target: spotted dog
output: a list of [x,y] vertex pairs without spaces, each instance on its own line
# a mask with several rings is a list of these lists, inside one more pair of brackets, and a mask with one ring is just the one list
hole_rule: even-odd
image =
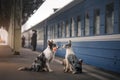
[[17,70],[26,71],[24,70],[29,71],[37,71],[35,72],[42,71],[47,71],[52,72],[53,71],[50,67],[49,65],[52,60],[54,59],[55,53],[57,49],[57,47],[55,43],[51,40],[49,40],[48,43],[48,45],[46,49],[40,54],[39,54],[30,67],[21,67]]
[[46,60],[46,67],[49,72],[52,72],[53,71],[50,67],[49,65],[52,60],[53,62],[55,55],[55,53],[58,48],[54,42],[53,41],[53,40],[49,41],[48,42],[48,46],[47,47],[43,52],[45,56]]
[[64,46],[62,47],[66,49],[65,59],[63,59],[64,71],[65,72],[70,72],[70,71],[74,74],[83,72],[82,71],[82,60],[80,59],[81,60],[78,59],[73,51],[71,45],[72,47],[71,40],[69,40],[67,44],[63,45]]
[[23,70],[30,71],[34,71],[38,72],[39,71],[43,71],[43,69],[46,65],[45,66],[46,60],[46,59],[43,53],[41,53],[41,55],[36,57],[36,58],[30,67],[21,67],[17,70],[25,71]]

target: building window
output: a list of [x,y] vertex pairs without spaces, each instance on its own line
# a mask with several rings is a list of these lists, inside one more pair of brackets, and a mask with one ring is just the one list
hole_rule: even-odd
[[85,16],[85,36],[88,36],[89,34],[89,16],[88,12]]
[[112,34],[113,33],[114,19],[114,5],[115,4],[111,3],[107,5],[106,6],[106,10],[105,23],[106,24],[105,27],[105,33],[108,34]]
[[100,33],[100,10],[99,9],[95,9],[94,12],[94,35],[99,35]]
[[73,37],[75,32],[74,29],[75,31],[74,26],[74,19],[72,17],[70,21],[71,27],[70,35],[71,33],[70,38],[72,36]]
[[68,21],[66,21],[65,27],[66,27],[65,31],[66,29],[66,37],[69,37],[69,28]]
[[79,15],[77,18],[77,36],[81,36],[81,20]]

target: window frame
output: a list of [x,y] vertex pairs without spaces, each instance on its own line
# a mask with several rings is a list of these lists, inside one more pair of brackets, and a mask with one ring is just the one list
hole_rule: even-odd
[[75,36],[80,37],[81,35],[81,31],[82,33],[81,29],[82,25],[81,18],[81,16],[77,16],[77,24],[76,22],[77,26],[76,24],[77,30],[77,35]]
[[[96,9],[94,9],[94,32],[93,30],[94,35],[100,35],[100,9],[98,8]],[[98,23],[99,23],[99,24],[98,25]]]
[[89,36],[90,32],[90,17],[88,11],[85,15],[85,23],[84,28],[85,26],[84,30],[86,30],[84,32],[85,36]]
[[[105,34],[113,34],[114,30],[114,3],[113,2],[108,4],[107,4],[105,8]],[[111,21],[107,21],[110,20],[111,19]],[[109,18],[110,18],[110,19],[109,20]],[[111,23],[111,24],[110,25],[110,23]]]

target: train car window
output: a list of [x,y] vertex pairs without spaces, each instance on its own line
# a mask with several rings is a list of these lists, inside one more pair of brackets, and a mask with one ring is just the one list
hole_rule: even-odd
[[[120,32],[120,7],[119,9],[119,34]],[[119,2],[119,8],[120,6],[120,0]]]
[[71,28],[70,35],[71,33],[70,37],[73,37],[74,35],[75,30],[74,27],[74,19],[72,17],[70,22],[71,24]]
[[69,26],[69,37],[73,36],[72,35],[72,19],[70,19]]
[[55,29],[53,24],[52,27],[52,31],[53,29],[52,35],[53,33],[53,38],[55,38]]
[[90,27],[89,19],[89,15],[90,14],[86,13],[85,18],[85,36],[88,36],[89,34],[89,25]]
[[54,28],[54,38],[57,38],[57,25],[55,23]]
[[60,22],[60,38],[62,38],[62,24]]
[[59,33],[58,24],[56,24],[57,34],[57,38],[59,38]]
[[50,39],[54,38],[53,37],[52,32],[52,26],[50,26]]
[[108,34],[112,34],[113,33],[114,19],[114,5],[115,4],[111,3],[107,5],[106,6],[106,10],[105,23],[105,33]]
[[62,37],[65,37],[65,31],[64,26],[64,22],[61,23],[61,29],[62,27],[61,31],[62,29]]
[[61,38],[61,27],[59,23],[58,26],[58,38]]
[[54,36],[55,30],[54,26],[53,24],[51,28],[52,32],[52,39],[55,38],[55,34]]
[[57,28],[58,34],[57,38],[61,37],[60,36],[60,32],[59,34],[60,31],[59,28],[59,24],[57,24]]
[[48,36],[49,34],[49,39],[51,39],[51,26],[49,26],[49,31]]
[[95,9],[94,12],[94,35],[99,35],[100,33],[100,10],[99,9]]
[[65,31],[66,29],[66,37],[69,37],[69,28],[68,21],[66,21],[65,27],[66,27]]
[[27,41],[28,39],[29,44],[31,41],[31,34],[29,30],[27,35],[28,35]]
[[44,34],[42,26],[39,30],[38,28],[37,34],[38,32],[37,39],[39,40],[43,40],[43,35],[44,37],[43,32]]
[[48,39],[50,39],[51,35],[50,26],[48,26],[48,30],[47,35],[48,35]]
[[53,27],[54,26],[50,25],[48,27],[48,34],[47,32],[48,36],[48,39],[53,39],[54,35],[54,34],[53,30],[54,32]]
[[81,19],[79,15],[77,18],[77,36],[81,36]]

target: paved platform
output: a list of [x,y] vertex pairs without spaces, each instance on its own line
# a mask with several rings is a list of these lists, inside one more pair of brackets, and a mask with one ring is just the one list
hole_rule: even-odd
[[96,67],[84,64],[83,65],[83,73],[79,74],[76,74],[74,75],[70,73],[64,73],[63,70],[63,66],[59,63],[61,63],[61,58],[57,57],[54,59],[56,60],[51,63],[51,68],[55,71],[53,72],[38,72],[22,71],[18,71],[17,69],[22,66],[30,66],[33,61],[39,53],[40,52],[33,52],[32,50],[23,48],[21,50],[20,55],[13,55],[12,51],[11,50],[8,46],[3,45],[1,46],[0,47],[0,80],[120,80],[120,76],[119,76],[120,74],[112,72],[107,71],[100,69],[96,68]]

